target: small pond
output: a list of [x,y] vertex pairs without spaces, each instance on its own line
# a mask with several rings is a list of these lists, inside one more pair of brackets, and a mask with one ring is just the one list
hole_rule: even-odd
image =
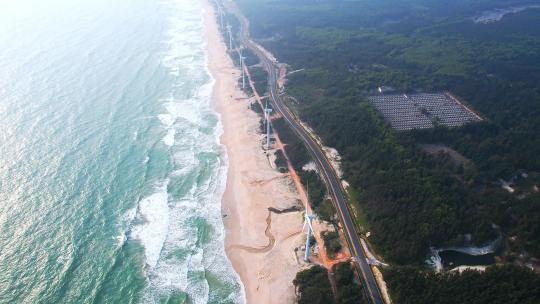
[[457,251],[453,250],[446,250],[438,252],[440,257],[444,268],[447,269],[451,269],[460,266],[485,266],[495,264],[495,253],[489,253],[482,255],[472,255]]

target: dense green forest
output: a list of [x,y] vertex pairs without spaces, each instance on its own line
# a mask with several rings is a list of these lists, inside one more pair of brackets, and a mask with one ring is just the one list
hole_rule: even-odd
[[538,304],[540,299],[540,276],[527,269],[513,266],[506,266],[502,267],[492,266],[483,273],[475,271],[453,272],[438,274],[431,272],[419,271],[410,267],[399,267],[386,271],[384,275],[396,303],[427,304],[435,303],[442,304],[460,303],[489,304]]
[[299,304],[354,304],[360,304],[367,303],[364,297],[360,286],[354,282],[354,274],[349,263],[340,263],[335,266],[331,275],[335,283],[335,294],[333,293],[329,278],[329,274],[327,270],[317,265],[302,271],[297,274],[293,282],[296,289]]
[[317,265],[316,265],[297,274],[293,282],[294,286],[296,287],[298,299],[298,303],[301,304],[333,303],[333,296],[327,270]]
[[342,248],[339,237],[339,233],[336,231],[325,231],[321,233],[321,236],[324,242],[324,245],[326,249],[329,256],[334,257]]
[[[422,263],[429,246],[461,245],[466,234],[473,234],[473,243],[482,244],[498,235],[492,224],[499,225],[503,233],[516,235],[516,246],[540,256],[540,222],[528,218],[538,219],[540,210],[530,205],[539,202],[539,194],[524,188],[525,196],[510,195],[499,187],[498,179],[511,179],[520,170],[531,172],[540,170],[540,87],[540,10],[533,9],[505,16],[501,21],[486,24],[473,22],[473,17],[482,11],[524,1],[457,1],[452,4],[442,4],[437,1],[273,1],[239,1],[240,7],[252,22],[252,35],[292,69],[306,69],[291,76],[287,85],[287,93],[298,100],[290,105],[312,126],[328,145],[335,147],[342,153],[346,178],[360,194],[359,198],[368,218],[374,244],[388,260],[400,263]],[[391,86],[402,92],[448,90],[463,99],[485,118],[484,122],[451,129],[440,128],[406,133],[395,133],[364,99],[370,91],[381,85]],[[456,150],[471,161],[467,165],[456,165],[446,157],[428,155],[418,146],[425,143],[442,143]]]
[[360,285],[355,282],[354,272],[353,271],[350,263],[341,263],[334,266],[333,273],[336,284],[336,298],[338,304],[359,304],[368,303],[363,294]]
[[[367,219],[373,248],[394,266],[386,274],[397,303],[466,303],[472,301],[454,301],[450,294],[479,300],[473,303],[531,303],[540,297],[532,282],[538,285],[538,276],[525,270],[511,267],[492,268],[485,273],[437,274],[421,270],[430,247],[472,244],[481,245],[501,234],[509,238],[508,249],[504,261],[510,262],[523,252],[540,257],[540,137],[540,9],[530,9],[506,15],[496,22],[475,22],[475,18],[488,10],[531,4],[536,2],[512,0],[460,0],[449,2],[430,0],[387,0],[381,1],[351,0],[236,0],[242,11],[251,21],[251,35],[293,70],[302,69],[288,77],[286,91],[290,107],[321,136],[326,145],[338,148],[343,158],[344,177],[351,185],[356,200]],[[450,91],[483,117],[485,121],[458,128],[439,128],[401,133],[393,131],[366,99],[379,86],[389,86],[402,93]],[[465,160],[460,162],[443,153],[427,153],[423,144],[443,145],[458,152]],[[286,148],[298,167],[310,157],[295,143]],[[511,193],[501,188],[501,180],[510,181],[515,191]],[[314,199],[322,206],[326,206],[322,194]],[[506,294],[494,299],[487,291]],[[399,265],[414,265],[410,269]]]

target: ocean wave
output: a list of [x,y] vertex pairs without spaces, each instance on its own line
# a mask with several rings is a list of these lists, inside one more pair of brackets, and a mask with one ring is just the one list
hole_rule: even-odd
[[[219,138],[222,133],[219,115],[212,110],[211,99],[215,81],[209,74],[200,3],[194,0],[179,0],[166,3],[174,17],[169,20],[170,28],[166,34],[166,50],[163,54],[162,64],[173,78],[174,82],[168,97],[159,100],[164,109],[157,117],[166,131],[163,141],[168,145],[173,167],[167,177],[170,193],[162,193],[161,198],[151,195],[152,201],[161,200],[168,201],[166,236],[159,234],[159,241],[163,240],[161,247],[148,243],[144,245],[149,267],[146,272],[148,284],[142,299],[143,302],[158,302],[180,293],[186,295],[191,303],[241,303],[245,301],[244,290],[238,275],[233,269],[225,254],[224,245],[225,233],[222,220],[221,200],[225,187],[228,163],[224,148],[219,143]],[[149,254],[148,248],[154,248]]]
[[168,196],[167,189],[168,181],[157,187],[156,192],[144,198],[139,202],[137,210],[137,215],[136,219],[138,223],[132,227],[131,236],[142,244],[145,251],[146,263],[151,267],[155,267],[159,259],[162,248],[168,233],[169,225],[169,217]]
[[[120,221],[117,225],[118,229],[120,230],[119,234],[114,238],[117,242],[117,247],[121,247],[124,245],[128,238],[126,237],[129,235],[132,223],[134,220],[137,214],[137,208],[135,207],[130,209],[121,216]],[[126,228],[123,227],[128,227]]]
[[173,116],[170,114],[160,114],[159,113],[158,118],[166,128],[170,127],[174,124],[175,120]]
[[176,131],[173,129],[175,128],[169,128],[165,136],[164,138],[163,136],[163,142],[168,146],[173,146],[175,143],[175,137]]
[[219,299],[212,299],[208,298],[213,294],[206,275],[212,275],[228,286],[237,286],[237,290],[242,290],[237,275],[232,269],[225,255],[223,245],[224,233],[221,215],[221,198],[224,190],[226,171],[226,161],[220,157],[208,163],[210,168],[196,164],[190,166],[191,171],[185,175],[192,174],[201,177],[205,175],[205,169],[214,173],[196,183],[191,184],[191,189],[187,191],[176,201],[170,202],[169,219],[169,232],[163,245],[161,255],[155,267],[150,270],[150,287],[145,296],[145,301],[150,302],[167,296],[174,290],[185,292],[194,303],[223,302],[230,300],[237,302],[242,302],[243,296],[237,292],[221,294]]
[[167,111],[173,118],[178,119],[183,119],[190,123],[195,125],[195,124],[199,123],[200,119],[200,100],[194,99],[185,99],[187,100],[170,101],[165,103],[164,105]]

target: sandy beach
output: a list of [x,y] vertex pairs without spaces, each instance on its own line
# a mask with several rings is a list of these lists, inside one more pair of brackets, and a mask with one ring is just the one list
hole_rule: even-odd
[[237,86],[240,72],[232,63],[218,29],[213,7],[204,0],[205,18],[205,31],[208,44],[209,69],[216,81],[214,87],[213,98],[215,109],[220,113],[224,132],[220,141],[225,145],[229,162],[229,168],[226,188],[222,202],[222,210],[226,232],[225,247],[227,255],[244,284],[247,303],[295,303],[293,280],[296,274],[303,266],[302,251],[294,252],[303,242],[302,230],[303,220],[301,212],[295,212],[278,214],[269,211],[268,208],[284,209],[300,204],[299,196],[289,175],[280,173],[275,169],[262,147],[263,137],[258,132],[260,117],[248,107],[251,101]]

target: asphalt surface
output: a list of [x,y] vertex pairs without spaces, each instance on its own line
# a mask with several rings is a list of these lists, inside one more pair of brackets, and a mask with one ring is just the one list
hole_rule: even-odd
[[374,276],[372,270],[368,264],[366,256],[361,245],[360,239],[355,229],[348,205],[344,196],[341,182],[335,171],[319,145],[301,125],[298,120],[283,103],[279,95],[277,85],[277,68],[272,60],[253,43],[249,38],[248,21],[237,10],[235,13],[241,22],[241,28],[240,37],[242,44],[256,54],[259,59],[268,73],[269,91],[271,102],[273,109],[279,112],[293,130],[300,138],[304,143],[313,157],[326,184],[330,195],[332,197],[348,243],[357,270],[365,284],[363,284],[366,295],[373,303],[380,304],[384,303]]

